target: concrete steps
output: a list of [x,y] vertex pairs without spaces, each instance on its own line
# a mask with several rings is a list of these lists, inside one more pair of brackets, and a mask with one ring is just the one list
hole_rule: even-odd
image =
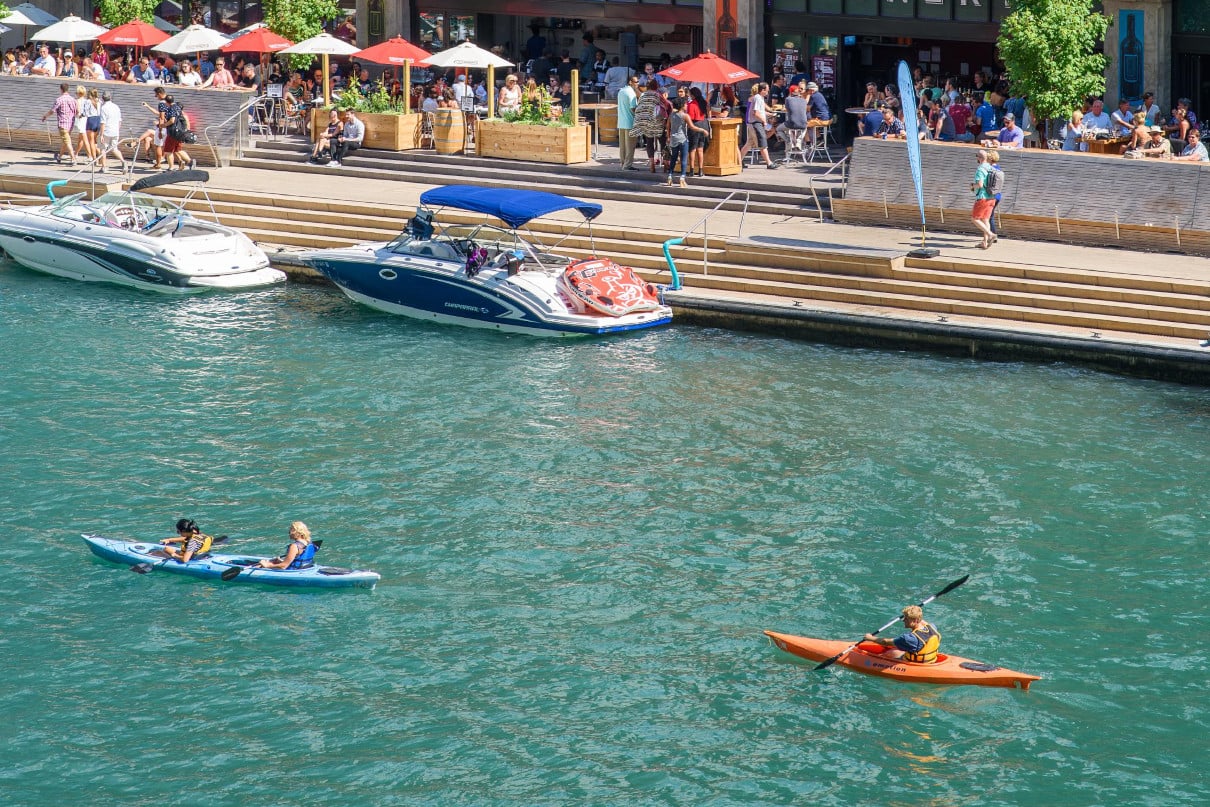
[[[763,244],[713,238],[707,255],[708,269],[704,274],[700,237],[672,250],[686,287],[693,291],[771,295],[785,299],[864,306],[949,316],[956,315],[1102,331],[1201,339],[1210,329],[1210,290],[1205,284],[1162,281],[1129,275],[1088,277],[1079,272],[1042,267],[1002,267],[976,261],[912,259],[889,261],[880,256],[854,255],[850,261],[802,248],[801,243]],[[223,222],[240,227],[258,242],[301,248],[323,248],[393,238],[411,211],[357,203],[323,202],[318,210],[311,201],[296,199],[251,200],[235,191],[211,194]],[[563,241],[558,250],[574,257],[605,255],[635,268],[647,279],[666,282],[670,278],[661,249],[663,234],[594,228],[595,250],[586,235],[574,235]],[[533,222],[534,231],[557,238],[569,228],[559,222]],[[454,213],[441,215],[441,223],[465,223],[483,220],[472,215]],[[207,206],[196,199],[189,206],[202,213]]]
[[[1061,268],[998,264],[961,258],[917,259],[884,250],[851,250],[845,254],[806,242],[711,238],[705,270],[700,236],[672,250],[688,295],[796,301],[814,309],[902,312],[901,316],[937,321],[960,317],[1027,328],[1051,327],[1081,332],[1201,340],[1210,330],[1210,282],[1171,280],[1125,274],[1085,273]],[[267,248],[285,246],[294,251],[392,239],[414,212],[406,207],[281,196],[268,198],[233,190],[215,190],[210,194],[220,221],[240,229]],[[582,231],[565,239],[557,251],[576,257],[603,255],[632,266],[648,279],[667,283],[669,276],[661,249],[664,239],[676,234],[594,226],[594,242]],[[549,245],[565,235],[571,226],[557,221],[537,220],[529,228]],[[43,195],[0,191],[0,203],[42,204]],[[481,222],[482,216],[443,211],[438,224]],[[193,199],[187,207],[201,215],[210,213],[205,199]],[[182,189],[162,188],[164,195],[181,195]]]
[[[749,171],[727,178],[690,178],[687,189],[663,186],[666,175],[646,171],[625,171],[614,166],[583,164],[568,166],[526,164],[519,170],[516,163],[487,158],[441,155],[425,150],[397,152],[359,150],[347,158],[339,170],[342,175],[436,185],[464,182],[488,186],[547,190],[593,201],[666,204],[671,200],[681,207],[712,209],[734,191],[738,193],[731,201],[723,203],[722,209],[737,211],[746,209],[755,213],[817,218],[820,212],[806,188],[806,177],[823,170],[818,166],[788,167],[777,172]],[[331,173],[334,169],[305,162],[310,150],[301,140],[261,140],[245,151],[244,157],[231,162],[235,166],[290,171],[294,173]],[[827,186],[839,193],[839,177],[827,179],[819,195],[822,208],[828,210]]]

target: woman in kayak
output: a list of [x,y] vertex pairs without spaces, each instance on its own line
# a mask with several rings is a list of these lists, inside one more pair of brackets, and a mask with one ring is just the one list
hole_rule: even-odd
[[918,604],[904,607],[901,617],[907,629],[905,633],[893,639],[881,638],[867,633],[863,640],[890,648],[884,655],[893,658],[901,658],[905,661],[930,664],[936,662],[941,635],[932,625],[924,621],[922,609]]
[[307,526],[301,520],[292,523],[289,529],[290,542],[285,553],[277,558],[261,560],[258,565],[263,568],[276,569],[299,569],[311,566],[318,547],[312,542],[311,534]]
[[[208,552],[213,542],[213,538],[201,532],[194,520],[181,518],[176,524],[177,537],[162,540],[160,543],[165,546],[165,552],[171,557],[181,562],[187,562],[196,555],[200,555]],[[172,548],[172,544],[181,544],[180,550]]]

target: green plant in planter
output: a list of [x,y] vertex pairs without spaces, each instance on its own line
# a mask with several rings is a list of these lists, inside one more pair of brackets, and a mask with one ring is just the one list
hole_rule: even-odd
[[336,109],[370,113],[383,114],[402,113],[402,103],[393,99],[384,81],[380,79],[376,86],[367,94],[363,94],[356,83],[350,84],[343,92],[336,104]]
[[532,100],[527,97],[523,97],[520,109],[515,112],[503,112],[500,117],[506,122],[533,125],[568,127],[573,125],[570,109],[565,109],[560,116],[552,117],[552,98],[545,86],[538,86],[538,99]]

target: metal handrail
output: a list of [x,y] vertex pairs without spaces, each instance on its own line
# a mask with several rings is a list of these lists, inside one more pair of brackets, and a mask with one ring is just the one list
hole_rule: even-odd
[[708,276],[708,253],[709,237],[706,222],[737,194],[743,193],[745,198],[737,233],[737,237],[742,237],[742,230],[750,199],[750,190],[735,190],[730,193],[685,232],[682,236],[666,240],[663,244],[662,249],[672,277],[672,283],[668,288],[674,291],[682,289],[680,276],[671,253],[671,247],[679,245],[701,225],[703,232],[703,256],[702,260],[703,276]]
[[[259,102],[261,96],[255,96],[240,106],[238,110],[219,123],[212,124],[203,130],[203,136],[205,140],[205,144],[211,151],[216,166],[221,164],[217,149],[210,135],[211,130],[220,128],[237,119],[241,114],[247,115],[251,107]],[[237,126],[235,141],[235,155],[238,159],[243,157],[244,144],[242,135],[243,130]]]
[[[825,171],[819,175],[811,174],[809,177],[809,187],[819,215],[819,220],[822,224],[824,220],[823,211],[819,201],[819,197],[815,185],[815,179],[826,177],[838,168],[842,168],[841,173],[842,186],[847,180],[846,171],[845,167],[848,163],[852,155],[851,150],[842,158],[832,165]],[[831,200],[830,189],[829,190],[829,200]]]

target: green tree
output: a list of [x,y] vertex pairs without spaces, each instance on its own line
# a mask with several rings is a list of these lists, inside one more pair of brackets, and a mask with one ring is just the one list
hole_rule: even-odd
[[109,27],[113,27],[137,20],[152,23],[154,10],[159,4],[158,0],[97,0],[96,6],[99,13],[101,23]]
[[[295,42],[299,42],[321,33],[324,22],[335,19],[342,13],[335,0],[263,0],[264,20],[271,31]],[[308,65],[313,57],[304,55],[290,57],[291,66],[296,68]]]
[[1094,0],[1014,0],[1013,11],[1001,24],[997,45],[1001,59],[1006,67],[1015,92],[1023,94],[1034,117],[1043,127],[1050,118],[1066,119],[1088,95],[1103,95],[1105,88],[1104,73],[1107,59],[1095,49],[1102,42],[1111,19],[1094,9]]

